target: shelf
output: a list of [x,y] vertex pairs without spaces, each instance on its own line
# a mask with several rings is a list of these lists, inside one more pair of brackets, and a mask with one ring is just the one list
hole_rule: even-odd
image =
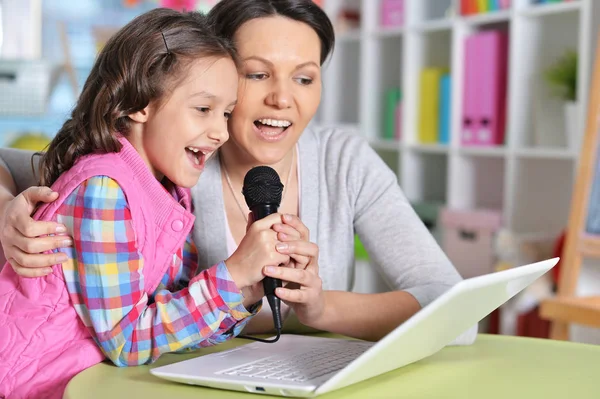
[[566,2],[549,4],[539,5],[532,5],[518,12],[520,13],[518,14],[529,17],[533,17],[554,14],[579,11],[581,8],[581,1],[572,1],[570,2]]
[[473,16],[463,17],[464,22],[470,25],[482,25],[501,22],[508,22],[510,19],[513,10],[503,10],[501,11],[488,12],[479,14]]
[[480,147],[460,147],[458,150],[460,154],[467,155],[485,157],[504,157],[507,153],[507,148],[502,146],[492,147],[493,146],[487,147],[482,146]]
[[572,160],[576,159],[577,155],[574,151],[564,148],[537,148],[523,148],[516,151],[517,156],[521,158],[533,159],[568,160]]
[[[547,4],[533,4],[535,0],[512,0],[512,8],[460,16],[460,0],[404,0],[406,10],[404,22],[394,26],[383,26],[380,0],[332,0],[324,2],[336,21],[338,5],[362,11],[360,25],[336,25],[358,29],[338,29],[340,44],[324,67],[321,121],[331,124],[339,123],[359,125],[361,137],[398,176],[399,183],[410,201],[438,201],[449,207],[465,209],[494,209],[503,213],[503,226],[518,234],[533,232],[555,236],[567,225],[580,150],[571,145],[564,102],[547,83],[544,73],[570,49],[580,54],[578,70],[578,131],[586,124],[590,81],[596,41],[594,21],[600,20],[600,0],[579,0]],[[469,145],[461,140],[464,111],[465,64],[467,60],[465,40],[474,34],[498,29],[508,35],[505,141],[495,146]],[[450,117],[450,142],[445,145],[421,139],[420,111],[422,107],[421,75],[425,68],[448,68],[452,83]],[[394,110],[392,90],[401,89],[401,113],[394,123],[400,122],[401,140],[390,133],[391,115]]]
[[511,116],[512,122],[509,128],[514,134],[516,148],[536,147],[547,148],[567,148],[567,138],[565,134],[565,111],[564,102],[557,97],[545,78],[545,72],[557,62],[568,51],[578,51],[581,31],[579,27],[581,16],[578,12],[565,14],[550,14],[543,18],[535,19],[524,19],[519,23],[521,35],[527,37],[527,40],[517,40],[513,41],[518,53],[523,54],[523,61],[513,65],[511,85],[512,92],[508,112]]
[[370,34],[376,37],[399,37],[403,35],[405,31],[405,27],[401,27],[385,28],[382,27],[374,31]]
[[398,141],[393,140],[377,139],[372,139],[374,140],[369,140],[369,143],[372,148],[376,150],[397,151],[401,151],[401,143]]
[[444,154],[449,152],[449,146],[445,144],[439,144],[417,143],[413,143],[406,146],[410,150],[417,152],[436,154]]
[[[572,162],[558,161],[554,158],[524,158],[518,157],[513,164],[514,174],[511,185],[512,196],[514,203],[518,204],[511,212],[510,218],[513,229],[520,232],[530,231],[559,232],[563,230],[568,220],[572,194],[572,184],[574,180],[575,168]],[[560,184],[560,190],[556,186]]]
[[506,172],[506,163],[503,157],[462,155],[451,157],[452,170],[453,175],[450,186],[448,206],[453,208],[472,209],[491,209],[504,211],[504,204]]
[[437,31],[450,30],[453,25],[453,19],[441,19],[439,20],[428,21],[418,25],[413,28],[417,31],[424,32],[433,32]]
[[[417,0],[413,3],[420,3],[419,7],[419,19],[423,21],[435,21],[447,18],[449,14],[454,8],[455,0]],[[405,0],[405,4],[407,1]]]
[[[423,152],[412,151],[403,154],[402,163],[402,169],[404,173],[402,181],[402,186],[409,201],[413,202],[424,202],[422,201],[441,203],[446,203],[448,180],[448,156],[447,152]],[[427,148],[426,145],[421,148]]]

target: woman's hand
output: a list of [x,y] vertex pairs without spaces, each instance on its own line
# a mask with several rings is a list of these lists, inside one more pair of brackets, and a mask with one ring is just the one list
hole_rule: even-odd
[[[53,222],[36,221],[29,216],[34,212],[37,203],[42,202],[50,203],[58,198],[58,194],[47,187],[30,187],[8,203],[0,220],[0,239],[5,257],[16,273],[24,277],[39,277],[49,274],[52,270],[50,266],[62,263],[68,259],[64,253],[46,254],[40,254],[43,252],[72,245],[71,237],[55,234],[62,234],[66,232],[66,226]],[[55,236],[47,236],[51,234]]]
[[[284,287],[276,289],[276,295],[295,312],[300,322],[310,327],[319,325],[325,311],[325,299],[322,287],[322,281],[319,276],[318,257],[318,246],[310,242],[301,240],[287,241],[288,247],[284,250],[277,250],[290,255],[290,259],[301,259],[302,261],[297,263],[297,267],[276,267],[268,266],[263,270],[266,276],[277,278],[288,283]],[[306,258],[307,262],[303,263]]]
[[284,266],[287,267],[305,269],[310,261],[309,256],[301,255],[304,253],[313,253],[314,248],[318,251],[318,247],[312,248],[308,248],[312,245],[309,240],[310,236],[309,230],[297,216],[287,214],[282,216],[281,223],[273,224],[273,230],[277,232],[277,237],[280,242],[277,248],[280,252],[290,255],[290,262]]

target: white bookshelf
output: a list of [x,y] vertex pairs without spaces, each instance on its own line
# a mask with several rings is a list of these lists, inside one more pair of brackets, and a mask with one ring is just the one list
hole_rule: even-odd
[[[556,4],[533,4],[533,0],[513,0],[512,9],[465,17],[459,15],[459,0],[406,0],[405,25],[399,28],[385,29],[379,26],[380,0],[325,0],[325,9],[334,21],[341,4],[349,4],[361,9],[361,28],[339,35],[334,55],[325,67],[323,99],[316,122],[331,125],[347,125],[367,137],[372,146],[398,175],[399,182],[411,202],[438,202],[455,209],[496,209],[502,212],[505,226],[520,235],[534,234],[557,234],[566,227],[578,152],[567,148],[562,129],[564,122],[560,101],[549,95],[542,79],[542,72],[570,47],[579,53],[578,91],[580,128],[584,127],[592,64],[598,28],[594,21],[600,20],[600,0],[579,0]],[[509,66],[505,144],[498,147],[461,147],[460,138],[465,37],[474,31],[502,27],[509,32]],[[417,134],[420,70],[431,65],[449,67],[452,81],[451,136],[450,145],[418,143]],[[384,90],[391,86],[400,86],[403,99],[402,140],[382,140]],[[543,132],[544,141],[535,140]]]

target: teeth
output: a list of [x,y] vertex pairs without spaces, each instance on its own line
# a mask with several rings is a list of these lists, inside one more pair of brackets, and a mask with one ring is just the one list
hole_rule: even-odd
[[195,164],[196,165],[200,165],[201,161],[200,159],[205,156],[204,152],[203,152],[196,148],[190,147],[186,147],[186,149],[194,153],[193,159]]
[[291,124],[291,122],[285,120],[265,119],[259,119],[258,121],[263,124],[276,127],[289,127]]

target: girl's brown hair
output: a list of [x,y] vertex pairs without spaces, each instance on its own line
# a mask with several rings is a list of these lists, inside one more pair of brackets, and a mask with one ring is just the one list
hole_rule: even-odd
[[177,84],[192,61],[200,57],[228,57],[238,64],[234,47],[229,41],[214,34],[204,15],[193,12],[183,13],[168,9],[155,9],[137,17],[112,36],[99,54],[72,113],[50,144],[40,163],[40,185],[51,186],[61,174],[71,168],[80,157],[93,153],[119,152],[121,146],[115,133],[127,134],[129,123],[128,115],[142,110],[154,101],[161,101],[169,88]]

